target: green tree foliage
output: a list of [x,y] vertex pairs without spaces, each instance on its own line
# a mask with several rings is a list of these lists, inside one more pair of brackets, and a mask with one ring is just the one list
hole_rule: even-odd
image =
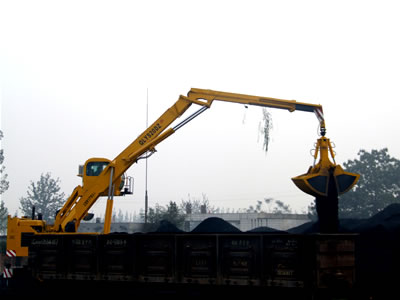
[[179,228],[182,227],[183,224],[185,220],[185,216],[184,215],[178,207],[178,206],[175,202],[171,201],[170,202],[166,208],[166,213],[163,218],[173,224]]
[[343,164],[346,171],[357,173],[361,175],[359,181],[352,190],[341,196],[339,202],[339,215],[343,218],[367,218],[375,214],[380,211],[391,203],[400,202],[400,161],[390,156],[387,148],[379,150],[373,150],[369,152],[365,150],[359,150],[357,159],[347,161]]
[[[0,149],[0,195],[4,193],[8,188],[9,187],[9,183],[7,180],[7,174],[5,174],[5,167],[3,166],[4,156],[3,149]],[[6,208],[3,200],[1,200],[0,203],[0,234],[4,234],[6,231],[7,221],[8,211],[7,206]],[[0,141],[3,137],[3,134],[1,130],[0,133]]]
[[279,200],[276,200],[275,202],[275,206],[273,212],[274,213],[288,214],[292,213],[292,208],[291,210],[290,205],[284,204],[285,203]]
[[[171,223],[177,227],[182,229],[185,219],[184,212],[181,211],[176,203],[171,200],[167,206],[162,206],[158,204],[155,205],[154,208],[149,208],[148,215],[148,224],[149,222],[148,230],[153,230],[157,229],[161,221],[165,220]],[[142,218],[144,221],[144,217],[142,214]]]
[[[9,187],[9,183],[7,180],[7,174],[5,174],[5,167],[3,166],[4,156],[3,149],[0,149],[0,194],[4,193],[8,188]],[[3,137],[3,134],[1,130],[0,133],[0,142]]]
[[314,199],[311,204],[307,207],[307,215],[310,220],[315,221],[319,218],[318,217],[316,207],[315,199]]
[[211,205],[207,195],[204,193],[202,193],[201,199],[197,197],[191,196],[189,193],[187,200],[182,200],[179,209],[186,214],[191,214],[212,213],[216,213],[220,210]]
[[5,207],[4,201],[1,200],[0,203],[0,234],[4,234],[6,233],[7,225],[8,210],[7,207]]
[[42,214],[44,220],[49,221],[54,220],[57,210],[61,208],[64,204],[65,194],[62,192],[60,192],[60,182],[59,178],[55,179],[52,178],[50,173],[42,174],[40,178],[35,184],[32,180],[29,187],[28,186],[27,197],[20,197],[20,208],[24,215],[31,216],[32,206],[35,206],[36,212]]
[[264,201],[258,200],[256,205],[254,206],[250,206],[247,210],[247,212],[252,213],[265,213],[284,214],[288,214],[292,213],[292,210],[289,205],[284,204],[282,201],[273,199],[274,198],[264,198]]

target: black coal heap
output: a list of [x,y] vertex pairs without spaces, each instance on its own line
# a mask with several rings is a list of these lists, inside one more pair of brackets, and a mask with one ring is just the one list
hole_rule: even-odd
[[197,227],[192,230],[193,233],[237,233],[241,232],[240,230],[228,222],[220,218],[215,217],[211,217],[202,221]]

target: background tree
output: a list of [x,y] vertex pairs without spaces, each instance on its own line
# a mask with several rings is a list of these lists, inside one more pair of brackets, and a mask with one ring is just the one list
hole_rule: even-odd
[[[8,188],[9,187],[9,183],[7,180],[7,174],[5,174],[5,168],[3,165],[4,158],[3,149],[0,149],[0,194],[4,193]],[[3,134],[1,130],[0,133],[0,142],[3,137]]]
[[185,216],[183,212],[181,211],[176,203],[172,201],[170,201],[166,208],[166,212],[163,217],[164,217],[164,220],[166,220],[175,225],[176,227],[181,228],[182,228],[183,225],[185,220]]
[[359,181],[352,190],[342,195],[339,201],[339,215],[343,218],[367,218],[377,213],[391,203],[400,202],[400,161],[392,157],[388,154],[388,148],[378,150],[373,150],[370,152],[361,149],[358,153],[358,159],[350,160],[343,164],[345,169],[350,172],[358,173],[361,175]]
[[190,196],[192,195],[188,194],[188,199],[186,200],[182,200],[180,205],[179,206],[179,210],[184,213],[187,214],[213,213],[218,213],[219,209],[210,204],[208,197],[205,193],[202,193],[202,194],[201,198]]
[[318,215],[317,215],[315,199],[314,199],[311,204],[307,207],[307,215],[309,219],[313,221],[317,221],[318,219]]
[[[185,219],[185,214],[178,206],[174,201],[170,201],[168,205],[164,207],[158,204],[156,204],[154,208],[149,208],[148,213],[148,225],[147,230],[151,231],[157,229],[161,221],[165,220],[171,223],[177,227],[182,229]],[[144,221],[144,216],[142,213],[142,218]]]
[[273,213],[278,214],[288,214],[292,213],[292,211],[290,207],[290,205],[288,205],[283,202],[279,200],[276,200],[275,202],[275,206],[273,212]]
[[120,222],[120,223],[124,222],[124,215],[121,209],[119,209],[117,217],[116,222]]
[[[148,223],[153,225],[154,229],[156,229],[156,228],[161,220],[162,220],[163,216],[165,213],[165,208],[162,206],[156,203],[154,207],[152,209],[151,206],[148,210],[148,214],[147,219]],[[142,218],[144,221],[144,216],[142,213]]]
[[250,206],[247,210],[248,213],[266,213],[283,214],[287,214],[292,213],[292,210],[289,205],[284,204],[282,201],[273,199],[274,198],[264,198],[264,201],[258,200],[256,205],[254,206]]
[[[3,149],[0,149],[0,195],[4,193],[8,188],[9,187],[9,183],[7,180],[7,174],[5,174],[5,168],[3,165],[4,158]],[[0,204],[0,234],[4,234],[6,231],[7,222],[8,210],[5,206],[3,199],[1,199]],[[3,137],[3,134],[1,130],[0,133],[0,142]]]
[[3,200],[1,200],[0,203],[0,234],[4,234],[6,233],[7,225],[8,209],[6,208]]
[[32,180],[29,187],[28,186],[27,197],[20,197],[20,208],[24,215],[31,216],[32,206],[35,206],[37,213],[41,213],[44,220],[49,221],[54,220],[57,210],[61,208],[65,201],[65,194],[62,192],[60,192],[60,182],[59,178],[55,179],[52,178],[50,173],[42,174],[40,178],[35,184]]

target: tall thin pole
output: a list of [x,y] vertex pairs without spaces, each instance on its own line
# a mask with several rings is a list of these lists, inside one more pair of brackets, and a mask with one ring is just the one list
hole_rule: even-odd
[[[144,220],[146,225],[147,224],[148,210],[148,192],[147,188],[148,180],[148,160],[146,155],[145,164],[145,220]],[[148,126],[148,89],[147,87],[146,108],[146,129]]]

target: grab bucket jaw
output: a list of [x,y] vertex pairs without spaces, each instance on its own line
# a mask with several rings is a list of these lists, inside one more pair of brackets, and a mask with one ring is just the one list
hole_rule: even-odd
[[335,182],[338,195],[345,193],[351,189],[357,182],[360,176],[359,174],[352,173],[344,171],[340,165],[336,165],[333,169],[333,172],[329,172],[328,170],[321,170],[317,173],[314,174],[309,171],[308,173],[292,178],[292,180],[299,189],[306,193],[316,197],[321,196],[328,197],[329,177],[333,175]]
[[319,196],[328,197],[329,182],[330,176],[334,177],[337,193],[339,195],[347,192],[356,184],[360,176],[359,174],[344,171],[342,167],[331,162],[328,156],[328,150],[334,159],[334,155],[328,138],[323,137],[318,140],[316,151],[314,158],[318,156],[318,151],[320,151],[320,161],[314,167],[310,167],[307,173],[292,178],[292,180],[299,189],[306,193],[316,197]]

